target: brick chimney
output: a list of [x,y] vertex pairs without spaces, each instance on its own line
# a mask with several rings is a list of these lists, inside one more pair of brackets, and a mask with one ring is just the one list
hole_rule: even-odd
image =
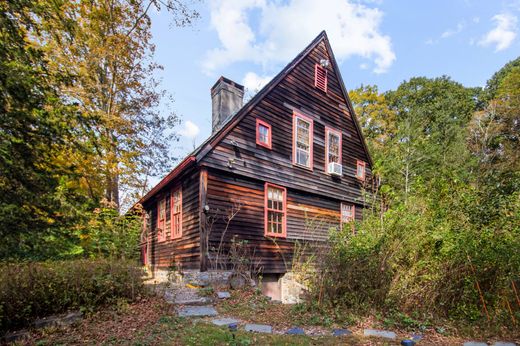
[[222,125],[228,118],[236,113],[243,105],[244,88],[243,86],[224,77],[220,77],[213,87],[211,88],[212,108],[212,133],[214,133],[220,129]]

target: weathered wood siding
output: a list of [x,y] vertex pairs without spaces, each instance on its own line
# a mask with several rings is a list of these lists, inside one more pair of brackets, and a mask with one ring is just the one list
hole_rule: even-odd
[[[251,254],[251,259],[258,262],[264,273],[278,273],[285,272],[290,265],[294,251],[293,246],[295,241],[308,240],[327,240],[330,228],[339,227],[340,221],[339,204],[337,200],[316,195],[302,193],[292,189],[287,190],[287,239],[264,237],[264,183],[260,180],[242,177],[215,170],[208,170],[208,179],[207,202],[210,208],[208,215],[208,222],[211,226],[209,233],[209,248],[211,253],[221,246],[227,250],[234,236],[238,240],[247,240]],[[229,223],[226,233],[222,236],[228,223],[226,218],[232,210],[238,208],[239,212]],[[360,218],[360,210],[356,217]]]
[[[199,172],[196,170],[187,173],[167,186],[148,203],[145,208],[151,215],[152,236],[150,265],[155,267],[164,269],[173,264],[186,269],[199,269],[200,250],[199,211],[198,205],[199,201]],[[170,234],[171,229],[170,198],[167,199],[166,210],[166,240],[159,242],[157,238],[157,220],[158,214],[157,205],[157,201],[165,195],[169,197],[173,188],[178,187],[180,183],[182,186],[182,236],[180,239],[171,239]]]
[[[270,92],[239,123],[203,160],[203,164],[215,168],[291,188],[354,203],[361,203],[361,184],[355,176],[356,160],[369,161],[351,115],[348,112],[346,102],[342,95],[339,79],[330,66],[328,70],[328,92],[325,93],[314,87],[314,64],[325,58],[331,59],[327,52],[325,44],[322,42]],[[292,165],[292,149],[293,113],[294,109],[313,119],[314,124],[313,139],[313,158],[314,165],[313,171]],[[342,132],[342,156],[343,174],[341,178],[333,177],[325,173],[325,125]],[[272,150],[256,145],[256,117],[272,125]],[[367,179],[370,174],[370,167],[367,162]],[[229,168],[228,163],[231,158],[235,161]]]

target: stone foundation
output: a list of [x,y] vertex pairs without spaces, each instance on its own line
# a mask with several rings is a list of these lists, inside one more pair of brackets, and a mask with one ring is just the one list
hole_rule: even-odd
[[[261,284],[261,289],[263,294],[271,298],[272,300],[279,301],[284,304],[294,304],[302,302],[302,297],[307,288],[297,281],[293,273],[289,272],[284,274],[266,274],[262,277]],[[165,283],[169,281],[182,284],[190,284],[197,286],[205,287],[209,285],[228,285],[232,271],[211,271],[201,272],[198,270],[186,270],[182,272],[172,272],[162,269],[155,269],[153,272],[153,280],[158,283]],[[250,284],[255,287],[256,282]]]
[[289,272],[285,274],[280,278],[281,296],[281,302],[284,304],[294,304],[301,303],[303,294],[307,289],[307,287],[297,281],[293,272]]
[[283,274],[266,274],[262,279],[262,293],[267,296],[271,297],[272,300],[279,301],[284,304],[294,304],[302,302],[302,297],[307,288],[296,280],[294,274],[290,272]]

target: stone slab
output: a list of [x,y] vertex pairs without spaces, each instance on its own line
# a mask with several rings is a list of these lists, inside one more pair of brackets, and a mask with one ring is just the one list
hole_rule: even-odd
[[498,342],[493,343],[492,346],[517,346],[517,344],[512,342],[496,341]]
[[212,323],[218,326],[225,326],[234,325],[238,324],[239,321],[237,319],[231,318],[217,318],[219,319],[214,319],[213,318]]
[[365,329],[364,332],[364,336],[374,337],[378,337],[390,339],[396,339],[397,336],[395,332],[383,330],[369,329]]
[[204,297],[198,297],[200,298],[182,299],[177,299],[175,300],[175,304],[180,305],[206,305],[210,303],[211,303],[211,299]]
[[228,292],[217,292],[217,297],[220,299],[227,299],[231,297],[230,293]]
[[303,328],[295,327],[288,329],[285,334],[290,335],[305,335],[305,332]]
[[469,342],[465,342],[464,341],[463,346],[487,346],[489,345],[485,342],[471,341],[467,341]]
[[271,334],[272,332],[272,326],[268,325],[254,324],[246,324],[245,326],[245,330],[251,332],[266,333]]
[[422,334],[412,334],[411,337],[411,339],[415,341],[419,341],[422,340],[423,336]]
[[349,330],[345,329],[333,329],[332,331],[332,335],[335,336],[347,336],[352,334],[353,333]]
[[78,322],[82,320],[83,314],[79,311],[75,312],[71,312],[63,315],[58,315],[46,317],[41,319],[37,319],[33,324],[34,327],[38,329],[40,328],[55,327],[62,327],[71,325]]
[[214,307],[212,306],[183,306],[185,307],[179,309],[178,312],[178,316],[181,317],[208,317],[217,316],[218,314]]

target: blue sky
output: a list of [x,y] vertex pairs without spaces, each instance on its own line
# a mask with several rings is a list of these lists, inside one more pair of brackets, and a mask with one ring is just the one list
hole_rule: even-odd
[[221,75],[245,85],[250,96],[275,75],[322,30],[326,30],[348,90],[364,84],[375,84],[382,90],[394,89],[403,81],[415,76],[433,77],[447,75],[467,86],[483,86],[488,78],[507,62],[520,55],[520,40],[518,36],[520,9],[520,0],[489,1],[459,0],[428,1],[402,0],[287,0],[208,0],[195,4],[202,17],[190,28],[174,28],[166,12],[152,14],[153,41],[156,46],[156,61],[165,67],[157,74],[162,80],[162,87],[174,96],[173,110],[184,120],[177,130],[181,137],[179,143],[172,143],[172,151],[181,158],[211,134],[211,111],[210,88]]

